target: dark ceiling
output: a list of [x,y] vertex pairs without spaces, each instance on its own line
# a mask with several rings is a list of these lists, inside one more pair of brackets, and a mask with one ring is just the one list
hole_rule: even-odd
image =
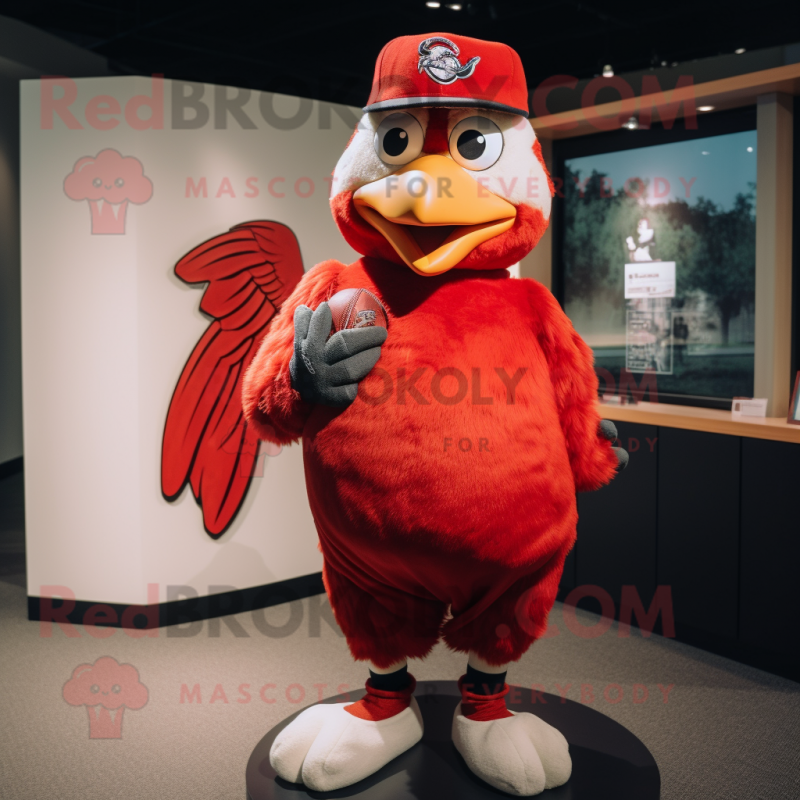
[[790,14],[794,2],[727,3],[705,0],[663,0],[659,2],[542,0],[479,0],[464,2],[461,10],[427,8],[424,0],[398,0],[320,4],[291,0],[245,4],[238,2],[154,2],[150,0],[91,2],[29,0],[16,4],[0,3],[0,11],[105,56],[116,71],[141,74],[163,73],[167,77],[276,91],[361,106],[367,99],[376,54],[387,40],[399,35],[444,31],[506,42],[520,52],[531,88],[550,75],[565,74],[590,78],[610,62],[617,73],[725,54],[743,47],[752,50],[800,41],[800,14]]

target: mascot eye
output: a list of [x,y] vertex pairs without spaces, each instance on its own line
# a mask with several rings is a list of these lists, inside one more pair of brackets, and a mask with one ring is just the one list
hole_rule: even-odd
[[102,179],[98,177],[94,178],[96,179],[93,179],[92,183],[94,187],[98,187],[102,186]]
[[376,153],[383,162],[393,165],[404,165],[415,159],[420,153],[422,149],[424,138],[423,130],[419,122],[412,115],[400,112],[390,115],[381,122],[375,134],[374,143]]
[[99,685],[95,684],[94,684],[90,687],[90,691],[95,694],[99,692],[100,690]]
[[472,170],[485,170],[497,162],[503,150],[503,135],[495,123],[488,118],[476,116],[461,120],[453,129],[450,135],[449,145],[451,157],[462,167]]
[[112,692],[115,693],[120,693],[121,691],[121,686],[117,684],[115,684],[112,688]]
[[122,188],[124,185],[125,181],[121,178],[117,178],[114,183],[117,188]]

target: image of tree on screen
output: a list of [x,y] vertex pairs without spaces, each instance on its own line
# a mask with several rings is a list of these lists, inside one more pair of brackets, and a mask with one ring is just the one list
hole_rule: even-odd
[[[659,391],[716,397],[749,396],[752,392],[754,349],[755,251],[755,202],[756,196],[754,146],[747,144],[754,131],[709,139],[566,160],[563,178],[563,268],[565,309],[579,332],[594,349],[597,365],[617,375],[624,366],[628,312],[643,310],[640,301],[626,301],[624,293],[625,263],[674,260],[676,267],[676,296],[667,302],[672,317],[670,346],[675,349],[671,374],[659,377]],[[722,139],[748,160],[737,172],[737,163],[723,157]],[[660,150],[670,154],[671,161],[657,155]],[[698,173],[696,180],[682,177]],[[672,168],[671,180],[663,177]]]

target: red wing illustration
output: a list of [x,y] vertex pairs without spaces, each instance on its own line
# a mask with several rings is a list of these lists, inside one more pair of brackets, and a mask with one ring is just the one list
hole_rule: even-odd
[[209,282],[200,304],[201,310],[214,318],[185,365],[173,395],[166,420],[162,451],[162,492],[168,500],[176,499],[188,481],[202,510],[205,529],[214,539],[224,533],[240,509],[252,478],[260,443],[243,418],[241,395],[244,374],[271,321],[304,274],[298,240],[288,227],[277,222],[257,221],[237,225],[228,232],[204,242],[181,259],[174,268],[177,275],[187,283]]

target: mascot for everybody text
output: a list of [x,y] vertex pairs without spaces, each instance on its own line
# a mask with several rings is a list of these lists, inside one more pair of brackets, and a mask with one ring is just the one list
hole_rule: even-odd
[[520,58],[509,46],[448,34],[398,37],[381,50],[366,112],[335,170],[331,206],[342,235],[363,257],[349,265],[329,260],[309,269],[276,318],[244,380],[244,410],[261,437],[282,445],[302,439],[308,493],[324,559],[324,578],[331,605],[354,658],[370,663],[366,697],[356,703],[311,706],[277,737],[269,758],[280,777],[318,791],[338,790],[370,775],[421,739],[424,729],[406,659],[426,657],[440,639],[469,658],[452,727],[453,742],[473,772],[494,787],[524,797],[567,782],[572,764],[563,734],[530,713],[511,714],[505,704],[507,664],[519,659],[545,630],[565,558],[576,537],[576,491],[600,488],[627,462],[627,453],[611,446],[617,431],[596,412],[597,383],[590,352],[547,289],[532,280],[511,278],[507,270],[535,246],[548,225],[552,189],[527,111],[527,90]]

